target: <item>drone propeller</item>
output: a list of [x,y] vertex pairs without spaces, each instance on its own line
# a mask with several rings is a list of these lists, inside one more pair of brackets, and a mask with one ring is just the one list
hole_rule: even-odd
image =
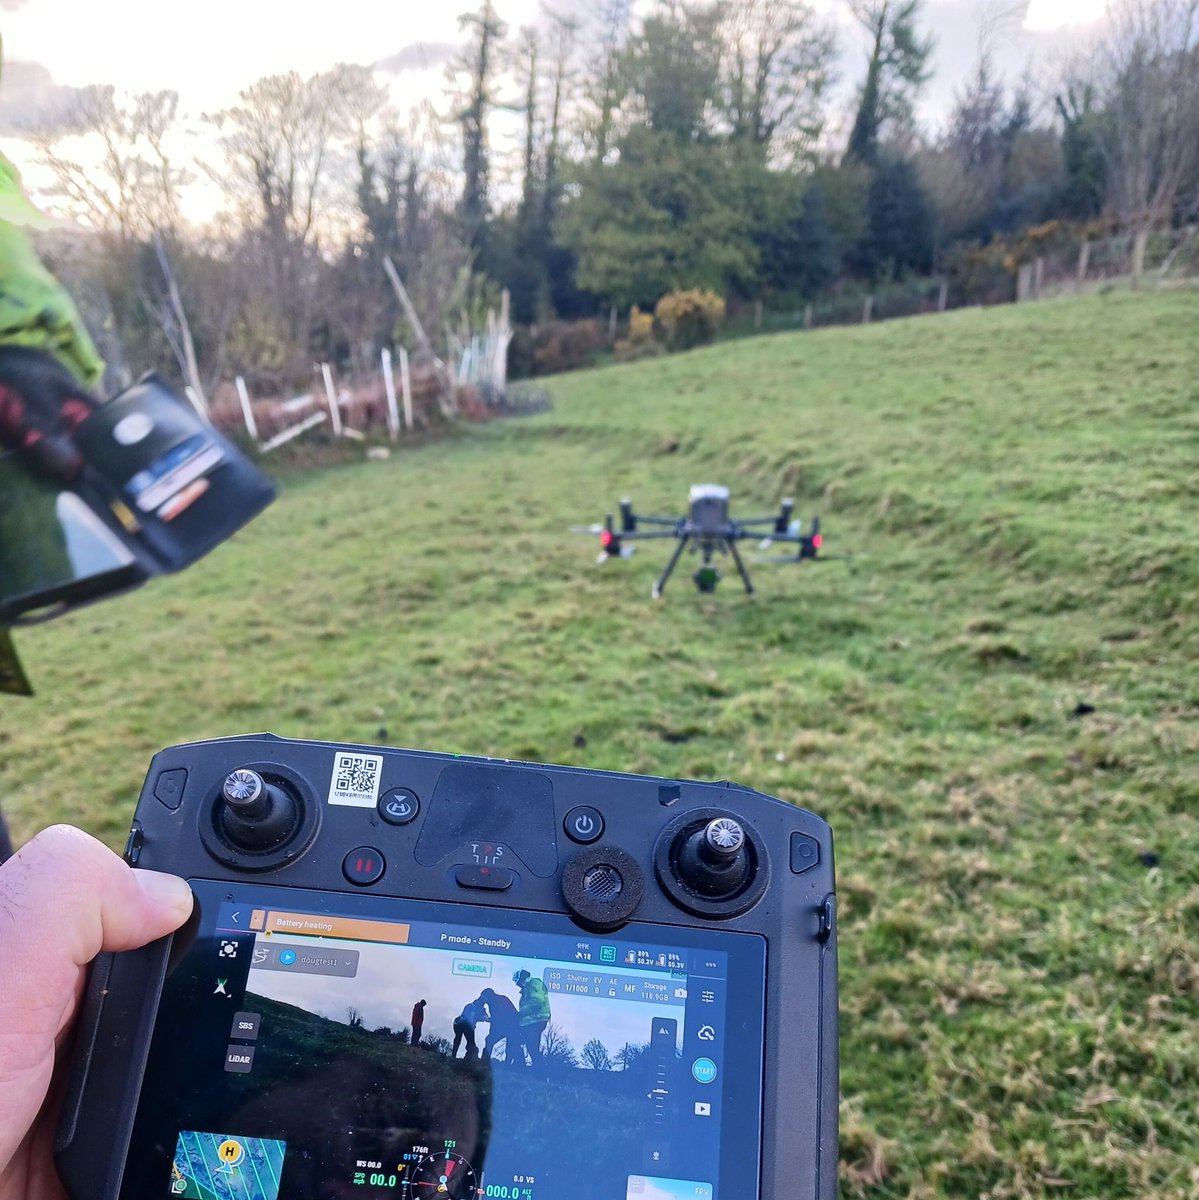
[[576,525],[570,526],[570,532],[577,534],[584,534],[594,536],[602,532],[605,527],[603,523],[594,523],[590,525]]

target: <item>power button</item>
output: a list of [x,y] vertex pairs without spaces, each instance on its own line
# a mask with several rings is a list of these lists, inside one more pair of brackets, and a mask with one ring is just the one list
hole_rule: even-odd
[[581,844],[589,844],[599,839],[604,832],[604,821],[598,810],[587,806],[573,808],[567,815],[564,822],[564,831],[571,840]]

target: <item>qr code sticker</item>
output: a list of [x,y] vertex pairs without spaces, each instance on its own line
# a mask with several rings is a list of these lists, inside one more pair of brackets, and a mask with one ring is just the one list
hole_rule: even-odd
[[342,751],[336,754],[328,799],[328,803],[370,808],[375,806],[377,801],[383,760],[381,756]]

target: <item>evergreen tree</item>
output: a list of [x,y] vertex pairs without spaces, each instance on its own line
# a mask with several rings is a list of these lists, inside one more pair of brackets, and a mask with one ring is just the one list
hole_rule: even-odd
[[494,105],[493,84],[499,45],[508,28],[498,17],[492,0],[486,0],[477,12],[462,15],[459,19],[460,29],[473,29],[473,39],[462,58],[452,68],[455,73],[467,72],[468,82],[464,102],[455,118],[461,129],[463,148],[463,188],[459,209],[459,216],[464,236],[473,250],[480,250],[484,240],[489,209],[489,177],[490,173],[487,119]]
[[840,265],[840,242],[829,220],[828,195],[824,173],[818,173],[812,177],[776,176],[777,201],[770,205],[755,241],[760,249],[761,281],[764,286],[783,294],[812,299],[836,280]]
[[754,244],[755,180],[745,172],[744,164],[724,143],[682,141],[672,133],[637,127],[622,138],[619,159],[612,163],[591,163],[580,172],[578,192],[563,212],[563,244],[577,255],[579,284],[589,291],[624,308],[634,303],[651,307],[664,293],[680,287],[706,287],[724,294],[754,286],[759,252]]
[[1096,111],[1094,88],[1088,84],[1071,84],[1055,97],[1055,104],[1063,123],[1062,142],[1066,179],[1060,199],[1064,214],[1075,219],[1090,220],[1101,214],[1107,183],[1105,162],[1098,127],[1103,117]]
[[874,170],[867,199],[868,231],[851,256],[851,263],[856,272],[873,283],[889,278],[898,278],[910,272],[928,273],[933,267],[934,214],[913,163],[898,156],[883,154]]

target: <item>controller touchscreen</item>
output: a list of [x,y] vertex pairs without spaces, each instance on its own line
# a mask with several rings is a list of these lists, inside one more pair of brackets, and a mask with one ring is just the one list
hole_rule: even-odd
[[589,935],[559,916],[285,888],[192,881],[201,914],[194,938],[164,987],[125,1174],[124,1197],[178,1196],[217,1200],[307,1200],[314,1197],[547,1199],[569,1195],[575,1200],[721,1200],[758,1194],[766,940],[754,934],[634,923],[609,936]]

